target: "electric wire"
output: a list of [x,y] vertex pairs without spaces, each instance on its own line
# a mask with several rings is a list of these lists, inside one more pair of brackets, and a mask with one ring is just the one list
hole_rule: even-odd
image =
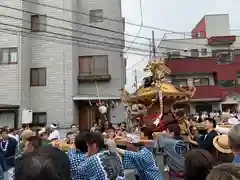
[[[5,30],[5,32],[5,33],[9,34],[9,32],[6,32],[6,31],[10,31],[11,32],[15,34],[13,35],[19,35],[19,33],[24,33],[21,35],[26,36],[26,33],[28,37],[30,34],[30,38],[33,39],[34,39],[39,36],[40,37],[44,37],[41,39],[45,40],[58,43],[73,45],[85,48],[89,48],[94,49],[101,50],[109,52],[114,52],[120,54],[124,52],[116,50],[108,49],[100,47],[98,47],[103,45],[96,43],[94,44],[99,46],[96,47],[95,45],[95,47],[91,46],[91,47],[86,45],[92,45],[92,43],[90,42],[83,42],[78,40],[72,39],[56,36],[52,36],[44,34],[37,33],[33,33],[25,31],[20,30],[16,30],[9,28],[2,28],[0,29]],[[132,54],[142,56],[149,56],[149,54],[137,53],[129,52],[129,54]],[[6,24],[0,23],[0,25],[4,25]],[[11,25],[5,25],[8,26],[13,26]],[[78,44],[80,43],[85,43],[83,44]],[[20,26],[19,29],[22,29]],[[47,38],[49,39],[46,39]],[[63,41],[64,40],[66,41]]]
[[[124,48],[124,44],[117,44],[96,40],[85,38],[74,36],[70,36],[73,38],[75,38],[80,39],[84,41],[89,41],[93,43],[91,44],[95,44],[100,43],[104,46],[110,47],[113,48]],[[47,23],[37,23],[43,25],[47,27],[52,27],[60,29],[65,30],[72,32],[75,32],[75,30],[58,26],[46,24]],[[8,15],[0,14],[0,16],[9,18],[23,21],[31,23],[31,21],[29,20],[24,19],[17,17],[10,16]],[[163,48],[171,50],[181,51],[186,52],[191,52],[191,50],[187,49],[174,48],[166,47],[161,47],[160,45],[159,49]],[[144,49],[140,48],[136,48],[130,47],[129,49],[132,51],[138,51],[145,52],[149,52],[149,50]],[[52,33],[56,35],[63,36],[69,36],[64,34],[52,32],[46,31],[43,32],[48,33]],[[12,24],[3,23],[3,25],[7,25],[19,28],[21,26],[10,25]],[[27,30],[31,30],[31,28],[29,28],[21,27]],[[208,54],[212,54],[212,52],[207,52],[209,51],[205,52]],[[157,55],[163,54],[165,53],[157,53]],[[199,53],[202,53],[200,52],[202,51],[198,50]],[[125,47],[129,47],[127,46],[125,46]],[[1,4],[0,6],[1,8]]]
[[137,36],[139,36],[142,29],[143,23],[143,13],[142,4],[142,0],[138,0],[140,1],[140,10],[141,24],[135,38],[134,39],[130,45],[129,48],[128,47],[125,51],[126,54],[130,48],[131,48],[138,38]]
[[[62,33],[58,33],[50,31],[45,30],[43,33],[52,34],[63,37],[72,38],[75,42],[75,39],[82,40],[83,43],[89,43],[91,44],[104,46],[108,47],[112,49],[113,48],[118,49],[122,49],[125,47],[122,45],[120,45],[112,43],[96,40],[93,39],[83,38],[77,36],[67,35]],[[0,22],[1,25],[9,26],[17,28],[20,28],[31,31],[31,28],[24,27],[11,24],[7,23]],[[148,53],[149,51],[145,49],[139,48],[131,48],[131,51],[137,51],[144,52]],[[28,21],[29,23],[29,20],[25,20],[20,18],[11,17],[14,19],[22,20],[24,21]],[[45,24],[43,24],[47,26],[49,25]],[[1,17],[3,15],[1,14],[0,14]]]
[[[118,45],[111,43],[95,40],[90,39],[86,38],[83,38],[75,36],[70,36],[65,34],[48,31],[44,31],[44,33],[57,35],[58,36],[70,38],[72,39],[68,39],[66,40],[71,40],[76,41],[76,39],[83,40],[80,42],[91,44],[104,46],[112,48],[116,48],[119,49],[119,48],[123,49],[123,47],[122,45]],[[20,28],[31,31],[31,28],[29,28],[18,26],[12,24],[4,23],[0,23],[2,25],[9,26],[17,28]],[[182,49],[178,48],[163,47],[159,47],[159,48],[163,48],[173,50],[187,52],[191,52],[191,50]],[[131,51],[137,51],[146,52],[148,53],[149,51],[144,49],[136,48],[131,48]],[[157,56],[161,55],[165,55],[168,53],[166,52],[157,52]],[[12,17],[10,18],[12,18],[20,20],[28,21],[29,23],[29,20],[25,20],[20,18]],[[181,55],[179,56],[190,58],[196,58],[196,57]],[[141,55],[146,56],[146,54],[136,53],[132,53],[130,54]],[[208,51],[206,51],[206,54],[208,54],[212,55],[212,52]],[[116,51],[114,52],[119,52],[123,53],[123,51]],[[200,52],[202,51],[198,50],[197,49],[198,53],[202,53]],[[44,24],[47,26],[48,26],[48,24]],[[1,14],[0,14],[1,17],[3,15]],[[8,17],[10,17],[9,15]],[[42,24],[41,22],[40,24]],[[110,51],[112,51],[111,49]],[[196,52],[196,49],[195,50]]]
[[[76,30],[71,29],[58,26],[54,25],[48,25],[50,26],[58,28],[61,28],[67,30],[71,30],[77,32],[79,32],[85,34],[101,37],[115,40],[118,40],[122,42],[124,41],[127,42],[132,43],[132,41],[125,40],[120,38],[106,36],[98,34],[88,32],[84,31]],[[101,30],[104,28],[97,27],[93,27],[90,25],[80,23],[66,20],[64,19],[58,18],[51,16],[45,15],[45,17],[56,20],[60,21],[74,24],[82,26],[85,26],[91,28],[96,28]],[[37,14],[36,13],[20,9],[17,8],[4,5],[0,5],[0,7],[1,7],[22,12],[33,15]],[[145,46],[149,46],[149,45],[145,43],[136,42],[133,44],[137,44]],[[145,37],[144,38],[148,40],[150,39],[146,37]],[[8,16],[6,15],[5,15],[6,17]],[[108,31],[108,29],[105,30]],[[10,15],[9,17],[11,17]]]
[[[27,0],[22,0],[22,1],[37,5],[51,8],[60,10],[64,11],[71,12],[78,14],[87,15],[85,16],[90,16],[90,14],[88,13],[77,11],[72,10],[68,9],[55,6],[43,3],[35,2]],[[156,30],[164,32],[168,32],[178,34],[186,35],[186,33],[182,32],[178,32],[170,30],[164,29],[159,28],[145,25],[142,26],[142,27],[154,30]],[[120,23],[124,23],[122,21],[118,20],[105,17],[100,17],[107,20],[116,22]],[[129,22],[125,22],[125,24],[128,24],[134,26],[140,27],[140,25],[138,24],[133,23]],[[124,35],[135,37],[134,35],[126,34]],[[140,36],[137,38],[144,38],[146,37],[142,37]],[[96,16],[94,17],[98,17],[100,16]],[[122,33],[121,31],[120,33]]]
[[[96,28],[101,30],[103,28],[97,27],[92,27],[91,25],[83,24],[77,22],[69,21],[64,19],[58,18],[51,16],[45,15],[45,17],[56,20],[69,23],[76,24],[74,25],[86,26],[90,28]],[[73,31],[79,32],[90,35],[97,36],[110,39],[122,41],[132,43],[132,41],[124,40],[120,38],[111,37],[98,34],[87,32],[85,31],[75,30]],[[0,7],[6,8],[9,9],[18,11],[29,14],[33,15],[37,14],[36,13],[29,11],[24,10],[13,7],[8,6],[4,5],[0,5]],[[176,43],[200,45],[206,46],[206,44],[197,43],[181,41],[172,39],[167,40]],[[138,45],[148,46],[149,48],[149,44],[137,42],[133,43],[136,44],[140,44]],[[61,27],[57,26],[51,24],[48,26],[57,27],[55,28],[59,27],[59,29]],[[149,37],[145,37],[143,38],[149,41]],[[66,28],[62,27],[61,28],[68,30],[70,28]],[[142,37],[138,37],[136,38],[140,38]],[[137,36],[132,36],[135,37]],[[7,16],[6,14],[5,16]],[[107,28],[106,30],[108,30]]]

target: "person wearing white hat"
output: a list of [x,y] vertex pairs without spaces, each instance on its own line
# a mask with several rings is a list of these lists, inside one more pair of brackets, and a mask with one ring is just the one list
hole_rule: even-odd
[[51,132],[48,138],[48,140],[52,141],[53,140],[59,140],[60,139],[60,135],[58,130],[56,129],[58,129],[58,125],[56,123],[52,123],[50,126],[50,128],[54,131],[52,132]]
[[157,180],[155,179],[161,180],[163,179],[159,169],[156,164],[155,159],[151,151],[149,150],[141,144],[141,140],[139,135],[133,134],[128,134],[126,135],[127,145],[127,149],[129,150],[125,150],[117,148],[116,149],[122,156],[123,154],[123,161],[124,169],[137,169],[138,175],[139,175],[139,179],[144,180],[142,179],[149,180]]

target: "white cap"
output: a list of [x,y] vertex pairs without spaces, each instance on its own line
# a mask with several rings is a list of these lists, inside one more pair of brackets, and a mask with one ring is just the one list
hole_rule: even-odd
[[127,134],[126,137],[127,141],[132,144],[136,143],[140,143],[141,139],[139,138],[141,137],[135,134]]

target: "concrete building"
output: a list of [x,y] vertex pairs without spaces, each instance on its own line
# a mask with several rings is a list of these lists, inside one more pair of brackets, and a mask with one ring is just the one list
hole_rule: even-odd
[[[90,128],[97,117],[110,119],[114,122],[121,122],[124,118],[123,108],[120,101],[120,89],[124,87],[126,80],[126,61],[122,54],[124,46],[124,20],[121,13],[121,1],[97,0],[61,0],[57,1],[49,0],[40,0],[36,1],[26,0],[4,0],[0,2],[0,47],[1,51],[0,66],[0,126],[7,125],[10,127],[19,126],[25,121],[22,117],[22,110],[28,109],[33,111],[33,124],[42,124],[56,122],[62,128],[70,127],[73,123],[79,124],[80,128]],[[104,116],[99,114],[97,108],[100,100],[108,106],[108,113]],[[116,21],[111,21],[104,18],[105,16]]]
[[190,113],[205,111],[233,109],[238,109],[240,106],[240,55],[240,38],[231,34],[229,20],[229,15],[225,14],[217,14],[213,15],[208,15],[204,16],[191,32],[192,33],[182,35],[182,38],[174,39],[168,34],[164,38],[159,45],[159,52],[168,54],[169,59],[166,64],[171,68],[172,72],[171,79],[174,84],[183,86],[186,85],[194,85],[196,88],[196,92],[188,105],[179,103],[179,107],[184,106],[188,109]]

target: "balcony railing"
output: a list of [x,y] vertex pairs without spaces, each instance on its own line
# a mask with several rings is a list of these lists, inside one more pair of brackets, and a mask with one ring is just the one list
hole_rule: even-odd
[[233,60],[232,59],[230,64],[230,62],[226,63],[224,63],[224,61],[219,62],[216,57],[194,58],[183,58],[168,60],[166,64],[171,70],[173,75],[184,74],[204,73],[210,73],[217,72],[217,73],[221,71],[224,72],[225,75],[230,76],[227,73],[240,72],[240,56],[232,56]]
[[194,95],[191,100],[194,101],[207,101],[205,100],[213,101],[217,101],[224,100],[226,95],[229,93],[235,92],[236,93],[240,93],[240,89],[239,87],[227,88],[223,88],[213,85],[215,86],[200,86],[196,87],[196,91]]

